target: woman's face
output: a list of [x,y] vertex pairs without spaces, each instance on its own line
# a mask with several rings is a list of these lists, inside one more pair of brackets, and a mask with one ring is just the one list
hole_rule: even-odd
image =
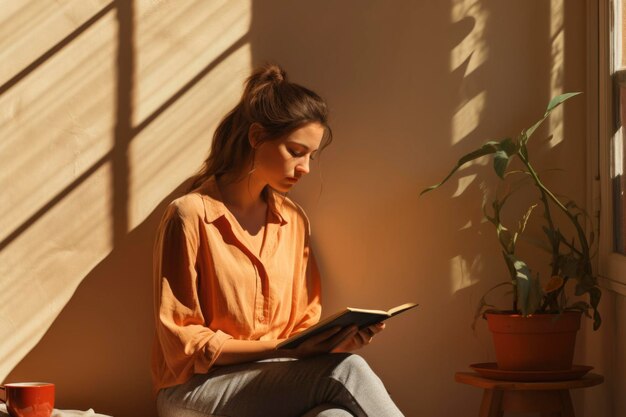
[[280,192],[288,192],[302,176],[308,173],[310,169],[310,162],[315,156],[320,146],[325,130],[319,123],[314,122],[306,124],[283,137],[275,140],[270,140],[260,143],[255,150],[255,159],[253,175],[256,179]]

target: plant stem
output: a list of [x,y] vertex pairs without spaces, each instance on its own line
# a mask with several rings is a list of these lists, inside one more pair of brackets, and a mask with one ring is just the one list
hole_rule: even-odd
[[[546,196],[550,198],[564,213],[570,220],[576,229],[577,231],[579,243],[581,244],[582,255],[585,260],[589,259],[589,249],[585,233],[576,218],[560,201],[550,190],[549,191],[540,180],[536,172],[526,158],[520,153],[518,154],[520,158],[529,171],[536,185],[542,193],[542,199]],[[555,230],[551,218],[549,218],[550,226],[552,230]],[[586,272],[592,272],[587,269],[588,265],[585,265]],[[544,204],[547,209],[547,203],[544,199]]]
[[[548,197],[551,193],[541,183],[536,172],[528,160],[520,152],[518,155],[528,170],[528,171],[539,190],[541,195],[541,200],[544,207],[545,216],[551,231],[555,231],[556,229],[552,217],[549,204]],[[556,275],[558,272],[558,259],[560,239],[556,236],[548,236],[552,247],[552,271],[551,275]],[[562,208],[566,210],[565,207]]]
[[[591,273],[591,266],[589,260],[589,250],[586,236],[575,215],[570,212],[560,201],[541,181],[537,173],[532,166],[527,158],[519,151],[518,155],[526,167],[534,182],[541,194],[541,199],[544,206],[546,218],[551,232],[549,236],[552,246],[552,276],[559,274],[559,245],[561,240],[552,218],[549,207],[549,202],[548,198],[568,217],[576,229],[581,247],[581,252],[575,250],[584,261],[585,263],[584,267],[586,272]],[[544,312],[553,304],[563,292],[565,285],[562,285],[559,289],[547,295],[539,310],[540,312]],[[566,282],[569,277],[564,277],[564,283]],[[566,245],[571,248],[574,245]]]

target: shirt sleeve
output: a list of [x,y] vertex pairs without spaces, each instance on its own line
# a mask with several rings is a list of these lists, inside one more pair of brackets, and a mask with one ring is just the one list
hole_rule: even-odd
[[172,381],[176,383],[181,383],[187,380],[195,373],[206,373],[220,354],[224,342],[232,337],[221,331],[214,331],[207,327],[200,306],[197,290],[197,279],[196,260],[199,242],[199,220],[187,219],[178,206],[171,205],[165,215],[160,226],[155,245],[154,262],[156,333],[163,360]]

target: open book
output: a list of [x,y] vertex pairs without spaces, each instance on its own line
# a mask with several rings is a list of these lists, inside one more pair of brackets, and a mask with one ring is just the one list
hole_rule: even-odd
[[292,349],[297,347],[305,340],[313,336],[332,328],[337,327],[344,328],[352,325],[356,325],[361,329],[380,322],[401,313],[418,306],[418,304],[412,303],[406,303],[386,311],[354,308],[348,308],[324,319],[307,329],[285,340],[277,345],[277,349]]

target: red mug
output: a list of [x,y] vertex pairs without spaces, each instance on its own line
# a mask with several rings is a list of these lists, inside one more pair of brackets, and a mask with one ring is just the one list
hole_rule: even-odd
[[50,417],[54,407],[55,389],[55,385],[51,383],[35,382],[30,382],[26,383],[11,383],[0,386],[0,390],[4,390],[5,398],[0,398],[1,401],[6,403],[8,412],[11,417]]

